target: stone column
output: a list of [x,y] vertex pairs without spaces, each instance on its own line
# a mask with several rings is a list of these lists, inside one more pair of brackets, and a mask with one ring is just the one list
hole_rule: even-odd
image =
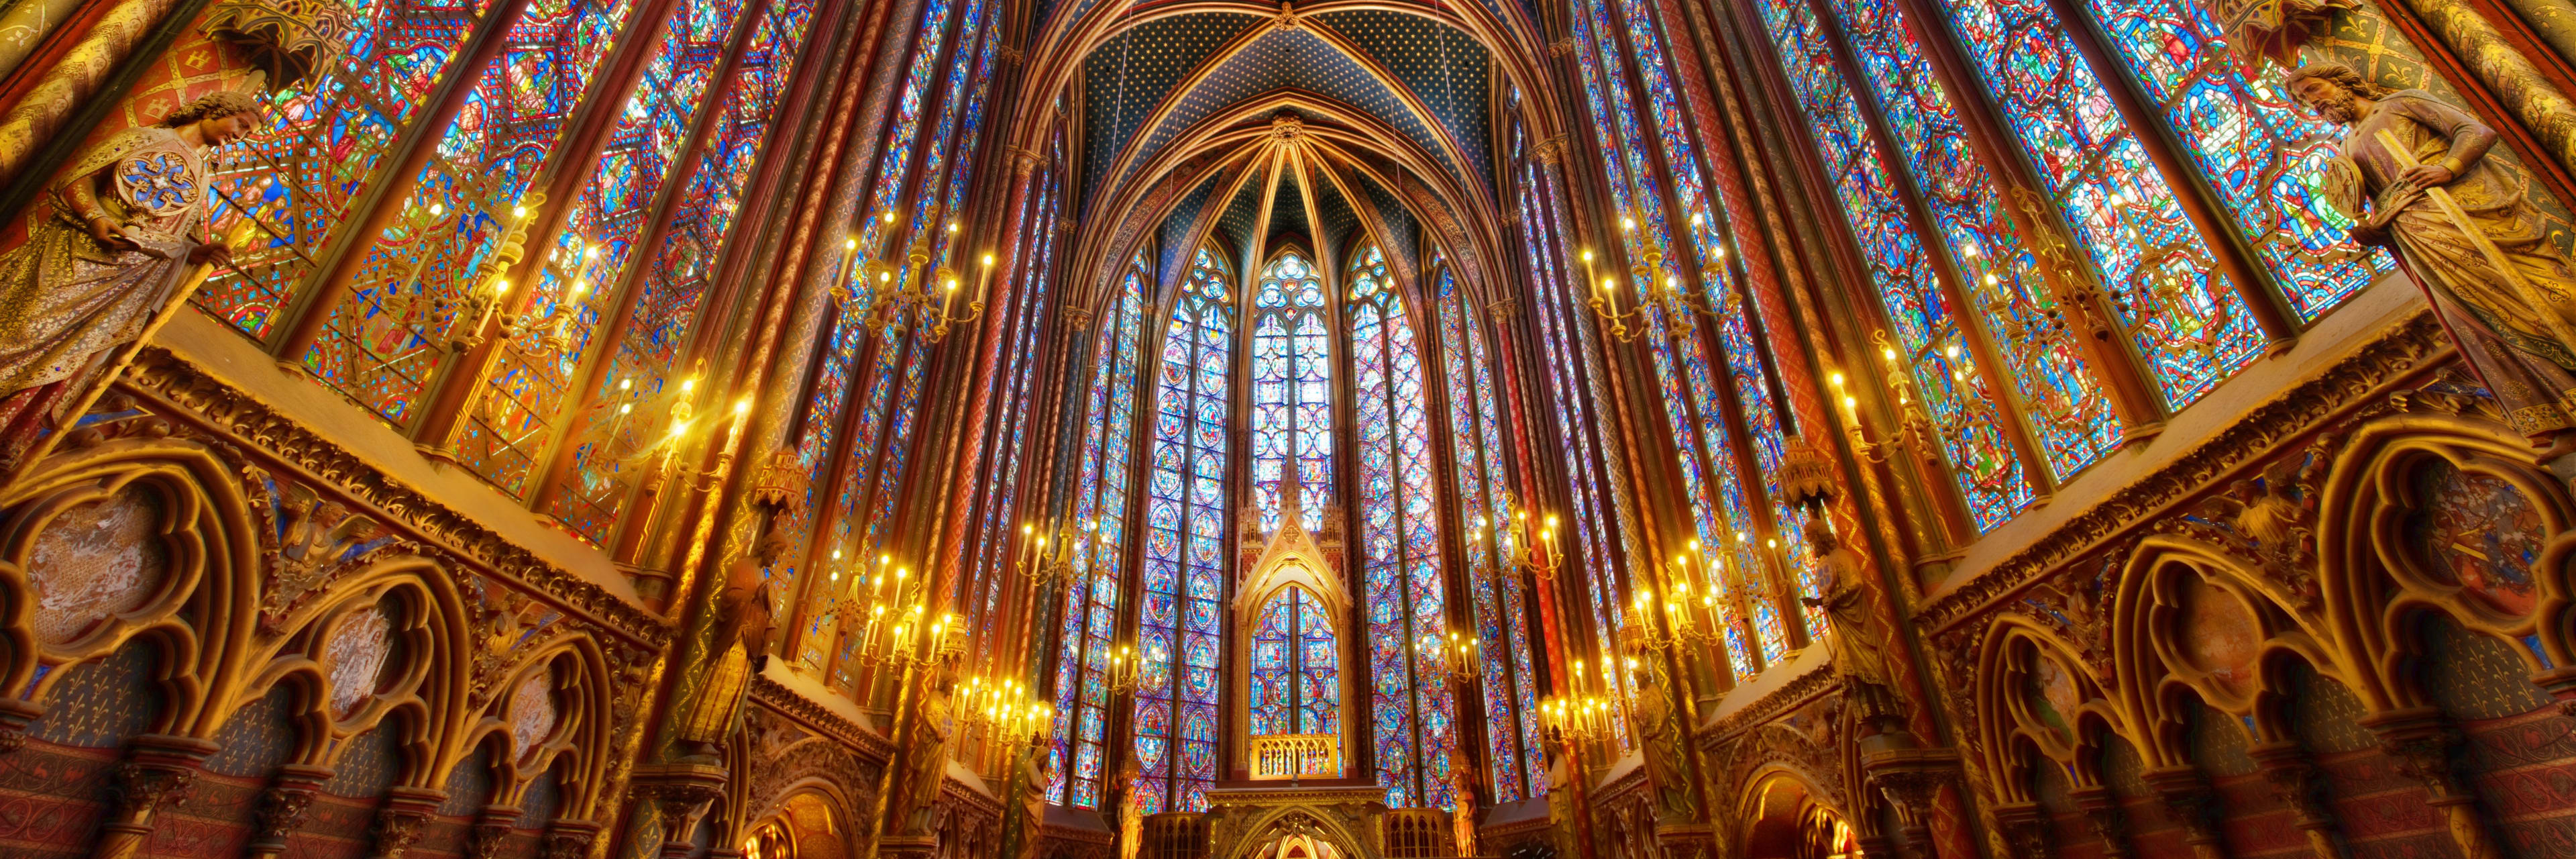
[[422,829],[436,809],[445,799],[445,791],[407,786],[389,788],[386,803],[379,809],[375,826],[375,845],[369,859],[401,859],[407,851],[422,835]]
[[14,698],[0,698],[0,754],[15,752],[25,745],[27,727],[44,713],[44,707],[39,704]]
[[493,805],[484,808],[472,826],[466,855],[472,859],[497,859],[522,811],[516,807]]
[[2419,707],[2388,711],[2364,717],[2359,722],[2379,740],[2381,751],[2395,761],[2400,772],[2422,783],[2428,793],[2427,804],[2443,811],[2451,834],[2464,859],[2502,859],[2506,854],[2477,807],[2476,789],[2462,778],[2454,766],[2454,751],[2463,740],[2439,708]]
[[283,853],[291,836],[301,829],[320,787],[334,776],[334,770],[327,767],[289,764],[284,765],[261,796],[253,836],[246,853],[249,859],[273,859]]
[[2324,779],[2297,742],[2285,740],[2256,745],[2249,749],[2249,754],[2280,800],[2290,808],[2297,826],[2305,835],[2315,859],[2346,859],[2337,836],[2337,822],[2327,804]]
[[550,824],[540,843],[538,854],[539,859],[582,859],[588,855],[603,826],[595,822],[576,820],[557,820]]
[[2021,802],[1999,805],[1993,810],[2004,841],[2017,855],[2031,859],[2052,859],[2055,855],[2055,847],[2046,813],[2034,802]]
[[2197,859],[2229,859],[2218,824],[2219,799],[2197,769],[2188,764],[2150,770],[2141,776],[2156,792],[2171,816],[2183,828],[2186,843]]
[[2117,798],[2108,788],[2100,785],[2077,787],[2070,792],[2072,798],[2085,815],[2091,827],[2101,842],[2105,859],[2126,859],[2133,854],[2128,843],[2125,815],[2119,806]]
[[148,733],[131,741],[127,759],[115,771],[112,790],[116,799],[93,855],[99,859],[129,859],[140,855],[156,824],[157,811],[164,806],[184,801],[203,762],[220,748],[205,739]]
[[1943,803],[1957,803],[1956,793],[1944,796],[1945,791],[1959,785],[1960,763],[1955,749],[1929,749],[1911,745],[1912,735],[1904,731],[1865,738],[1861,764],[1866,782],[1880,791],[1897,813],[1902,841],[1911,846],[1914,855],[1928,859],[1975,859],[1974,847],[1954,847],[1945,853],[1932,831],[1932,821]]

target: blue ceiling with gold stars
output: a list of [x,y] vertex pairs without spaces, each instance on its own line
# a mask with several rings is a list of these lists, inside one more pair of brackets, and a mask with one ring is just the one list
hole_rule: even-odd
[[[1487,115],[1492,65],[1486,50],[1466,34],[1426,18],[1398,12],[1352,11],[1315,14],[1298,27],[1275,27],[1263,16],[1211,11],[1149,21],[1108,40],[1084,59],[1085,203],[1115,179],[1116,164],[1126,155],[1131,175],[1199,123],[1247,101],[1282,92],[1297,92],[1372,115],[1465,181],[1491,183],[1491,144]],[[1265,27],[1256,37],[1242,38],[1256,27]]]
[[1315,193],[1317,213],[1323,225],[1321,242],[1338,249],[1348,239],[1352,231],[1358,224],[1358,219],[1331,180],[1320,172],[1310,173],[1310,184]]
[[1085,59],[1085,128],[1090,130],[1085,151],[1086,190],[1095,190],[1120,152],[1110,141],[1126,141],[1184,77],[1198,66],[1187,58],[1207,57],[1252,26],[1268,20],[1256,15],[1210,12],[1148,21],[1109,40]]
[[[1366,198],[1366,202],[1383,228],[1383,248],[1389,255],[1411,263],[1418,261],[1415,237],[1414,219],[1391,193],[1366,176],[1355,171],[1349,175],[1358,193]],[[1419,271],[1419,265],[1408,266]]]
[[1160,237],[1161,253],[1160,266],[1154,270],[1161,272],[1173,272],[1189,258],[1184,255],[1195,245],[1188,232],[1197,222],[1218,185],[1226,176],[1220,172],[1209,177],[1183,198],[1163,225]]

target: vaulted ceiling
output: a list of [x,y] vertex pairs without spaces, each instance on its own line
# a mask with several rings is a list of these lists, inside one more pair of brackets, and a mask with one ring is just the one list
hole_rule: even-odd
[[1183,255],[1203,241],[1227,249],[1240,264],[1265,257],[1281,241],[1298,243],[1329,259],[1362,233],[1385,249],[1402,284],[1441,252],[1466,272],[1498,251],[1497,130],[1503,93],[1547,88],[1539,70],[1535,4],[1519,0],[1433,5],[1413,0],[1326,0],[1304,6],[1232,0],[1041,0],[1032,96],[1059,107],[1072,135],[1075,288],[1102,297],[1116,267],[1150,244],[1160,250],[1167,286],[1176,281]]

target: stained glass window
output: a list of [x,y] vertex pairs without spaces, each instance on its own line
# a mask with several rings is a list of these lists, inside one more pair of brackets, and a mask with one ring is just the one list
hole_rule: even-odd
[[1445,618],[1444,562],[1440,552],[1435,477],[1423,387],[1424,369],[1413,327],[1376,245],[1356,248],[1344,281],[1350,327],[1357,460],[1358,532],[1368,628],[1367,645],[1373,686],[1370,703],[1379,776],[1391,807],[1448,807],[1455,791],[1446,775],[1458,750],[1455,701],[1438,671],[1439,648],[1424,649],[1423,643],[1444,641],[1450,631]]
[[[363,255],[359,270],[346,290],[334,292],[323,334],[299,359],[322,381],[389,421],[407,425],[416,417],[414,406],[452,355],[447,339],[467,335],[475,319],[451,311],[488,286],[470,281],[478,265],[492,252],[503,229],[533,212],[521,204],[555,149],[600,66],[631,24],[631,0],[534,0],[509,28],[502,54],[477,73],[461,113],[440,132],[436,153],[413,179],[407,198],[381,203],[401,207],[393,224],[349,252]],[[515,310],[535,307],[528,290],[512,290],[498,299]]]
[[[2064,310],[2046,288],[2035,257],[2023,246],[1984,162],[1975,157],[1949,93],[1939,82],[1910,22],[1898,16],[1894,4],[1829,0],[1860,62],[1857,67],[1904,158],[1905,172],[1946,248],[1958,282],[1984,312],[1967,316],[1980,320],[2005,366],[2037,444],[2056,475],[2063,479],[2099,460],[2119,443],[2121,428],[2097,374],[2078,351]],[[1891,317],[1910,318],[1919,314],[1910,303],[1890,300],[1886,306]]]
[[[1767,411],[1768,394],[1747,335],[1743,354],[1727,353],[1750,366],[1713,367],[1692,312],[1653,304],[1639,305],[1662,407],[1679,451],[1676,470],[1702,544],[1740,571],[1756,570],[1763,563],[1749,542],[1728,538],[1761,530],[1725,406],[1728,395],[1759,397],[1738,403],[1748,420],[1758,418],[1777,438],[1777,418]],[[1621,40],[1607,1],[1587,3],[1591,24],[1577,16],[1577,37],[1594,36],[1579,53],[1597,140],[1609,165],[1611,198],[1622,214],[1622,249],[1632,260],[1679,248],[1673,243],[1654,164],[1654,145],[1637,118],[1621,68]],[[1700,184],[1685,134],[1666,129],[1671,174],[1691,178],[1675,184],[1676,199],[1692,210],[1690,247],[1700,259],[1708,296],[1724,307],[1735,296],[1719,248],[1724,247]],[[1678,126],[1680,108],[1659,59],[1650,20],[1631,16],[1628,34],[1647,48],[1637,52],[1639,69],[1651,69],[1642,88],[1662,122]],[[1756,634],[1763,663],[1775,661],[1786,652],[1786,637]],[[1624,601],[1619,593],[1603,587],[1594,596],[1606,613]],[[1768,589],[1737,587],[1756,611],[1764,607]],[[1641,270],[1633,277],[1637,295],[1651,294],[1655,273]],[[1614,648],[1603,649],[1604,662],[1617,656]],[[1632,3],[1626,8],[1633,16],[1643,12]]]
[[2243,237],[2270,269],[2299,316],[2313,321],[2394,265],[2390,256],[2354,245],[2345,236],[2352,222],[2320,197],[2316,184],[2333,152],[2334,128],[2299,111],[2280,88],[2265,78],[2246,75],[2238,53],[2227,42],[2223,31],[2201,5],[2167,0],[2086,0],[2083,7],[2104,23],[2111,44],[2132,77],[2140,81]]
[[1475,646],[1482,656],[1487,748],[1494,802],[1512,802],[1543,795],[1546,783],[1537,701],[1541,693],[1529,630],[1529,595],[1519,574],[1500,565],[1510,528],[1495,528],[1513,514],[1504,435],[1507,422],[1501,410],[1495,369],[1499,358],[1489,346],[1476,311],[1446,264],[1438,263],[1437,301],[1441,330],[1443,373],[1449,395],[1451,443],[1460,501],[1458,507],[1475,610]]
[[653,438],[640,422],[621,421],[635,401],[665,389],[691,333],[743,206],[816,7],[813,0],[772,0],[726,84],[710,136],[674,205],[678,207],[636,289],[634,317],[615,342],[609,371],[594,395],[576,451],[571,484],[557,487],[545,511],[595,542],[602,542],[615,524],[633,460]]
[[1142,589],[1137,642],[1141,662],[1133,725],[1141,772],[1138,783],[1143,812],[1204,811],[1217,773],[1220,636],[1228,521],[1226,486],[1231,361],[1235,331],[1232,315],[1233,278],[1219,258],[1204,247],[1197,250],[1187,277],[1182,281],[1163,341],[1151,458],[1147,464]]
[[267,123],[209,157],[210,184],[216,191],[214,233],[225,234],[246,212],[264,228],[252,245],[235,254],[236,265],[211,275],[192,297],[196,305],[254,338],[266,338],[298,287],[315,274],[316,260],[385,167],[383,160],[406,129],[419,120],[439,81],[452,75],[458,52],[491,9],[491,0],[377,0],[349,3],[345,47],[329,66],[272,94]]
[[1103,314],[1091,363],[1091,381],[1083,404],[1086,421],[1072,503],[1075,582],[1060,618],[1055,670],[1055,721],[1050,768],[1056,779],[1048,791],[1051,802],[1092,809],[1101,804],[1108,700],[1106,671],[1120,603],[1130,443],[1133,429],[1145,286],[1150,280],[1142,253],[1130,265],[1109,312]]
[[1255,619],[1250,648],[1249,733],[1253,736],[1307,735],[1339,735],[1339,684],[1336,637],[1331,619],[1320,600],[1302,586],[1291,584],[1278,589],[1264,602]]
[[1871,137],[1853,89],[1840,72],[1811,8],[1802,0],[1766,0],[1758,6],[1779,52],[1791,89],[1809,119],[1808,128],[1868,269],[1871,282],[1892,323],[1893,339],[1880,347],[1904,407],[1921,408],[1941,431],[1942,448],[1974,524],[1981,529],[1993,528],[2029,506],[2037,496],[2000,423],[2007,414],[1964,345],[1956,311],[1940,295],[1927,250],[1906,216],[1890,163]]
[[[1043,256],[1042,244],[1053,241],[1053,230],[1032,230],[1032,212],[1040,223],[1051,223],[1054,200],[1051,173],[1033,189],[1015,216],[1023,237],[1014,258],[1005,262],[1009,281],[1026,284],[1013,299],[1011,313],[996,325],[1005,335],[995,355],[999,361],[994,379],[997,404],[985,450],[987,483],[993,490],[981,500],[981,519],[964,547],[957,566],[971,571],[970,581],[978,586],[965,594],[973,629],[999,622],[1005,580],[1013,573],[1013,555],[1033,536],[1014,520],[1020,498],[1024,449],[1031,439],[1040,335],[1050,307],[1045,273],[1035,262]],[[974,657],[979,674],[999,669],[1004,654],[996,641],[979,641]]]
[[[531,236],[529,252],[541,257],[525,328],[500,344],[476,406],[461,421],[457,461],[506,492],[524,492],[558,425],[558,413],[593,363],[594,337],[620,335],[595,329],[630,301],[628,267],[649,228],[668,177],[715,82],[716,69],[746,4],[740,0],[686,0],[679,4],[608,133],[606,146],[592,165],[561,231],[548,243],[543,236]],[[681,391],[628,391],[654,407],[647,414],[668,414]],[[637,427],[650,437],[655,427]]]
[[1304,528],[1317,531],[1332,485],[1332,392],[1329,345],[1331,329],[1323,281],[1304,256],[1293,250],[1279,255],[1264,271],[1254,291],[1251,318],[1251,431],[1254,498],[1266,532],[1278,528],[1279,493],[1282,479],[1295,479],[1300,485]]
[[2266,342],[2239,292],[2216,271],[2213,254],[2184,214],[2176,192],[2150,162],[2134,131],[2113,107],[2098,72],[2072,43],[2065,23],[2041,0],[1944,0],[1966,53],[1993,97],[2002,119],[2112,295],[2111,306],[2168,403],[2175,409],[2191,403],[2261,355]]
[[[1569,642],[1574,653],[1591,652],[1590,666],[1596,670],[1606,664],[1600,659],[1616,651],[1614,637],[1625,603],[1610,590],[1625,581],[1627,499],[1607,476],[1622,472],[1614,453],[1590,432],[1601,423],[1592,406],[1609,401],[1600,381],[1603,370],[1589,312],[1566,290],[1577,283],[1564,267],[1569,259],[1560,237],[1570,232],[1561,196],[1533,162],[1523,164],[1523,234],[1530,250],[1528,262],[1538,291],[1537,314],[1547,397],[1553,400],[1554,425],[1565,448],[1565,465],[1571,506],[1567,511],[1566,563],[1586,570],[1587,600],[1597,622],[1592,647]],[[1624,749],[1632,742],[1622,720],[1612,720],[1614,739]]]

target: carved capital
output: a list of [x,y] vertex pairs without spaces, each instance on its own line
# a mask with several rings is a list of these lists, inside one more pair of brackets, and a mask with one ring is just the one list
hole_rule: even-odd
[[1564,58],[1572,56],[1576,48],[1576,43],[1572,36],[1568,35],[1560,38],[1549,44],[1549,51],[1551,55],[1560,58]]
[[557,820],[550,824],[541,841],[539,852],[540,859],[581,859],[588,854],[601,829],[600,824],[588,821],[572,820]]
[[2288,806],[2302,829],[2313,829],[2332,826],[2334,818],[2326,800],[2325,782],[2298,742],[2286,740],[2256,745],[2248,750],[2259,771],[2279,799]]
[[2216,845],[2221,839],[2219,829],[2220,811],[2218,798],[2197,768],[2186,765],[2146,771],[2141,778],[2154,790],[2172,818],[2183,828],[2187,845]]
[[2001,836],[2017,855],[2034,859],[2047,859],[2054,856],[2054,846],[2047,817],[2036,803],[2024,802],[1996,806],[1995,813]]
[[267,74],[271,91],[283,89],[312,73],[331,57],[337,56],[343,49],[344,35],[352,30],[354,22],[345,5],[325,0],[221,0],[211,9],[201,27],[209,35],[240,46],[254,64]]
[[389,790],[387,802],[379,809],[374,829],[375,847],[371,859],[400,859],[423,835],[423,829],[438,805],[444,801],[444,791],[413,787],[397,786]]
[[184,802],[194,784],[200,765],[218,749],[211,741],[173,735],[146,734],[130,742],[127,758],[116,767],[110,789],[114,799],[114,808],[105,824],[94,855],[106,859],[122,859],[139,855],[154,829],[157,812],[162,808]]
[[290,764],[282,767],[268,788],[262,793],[255,820],[254,834],[249,846],[252,856],[273,856],[283,851],[289,839],[305,824],[310,808],[321,786],[334,776],[333,768]]
[[2100,785],[2076,787],[2070,794],[2103,846],[2103,855],[2108,859],[2116,859],[2130,855],[2125,817],[2116,798],[2108,788]]
[[518,808],[506,806],[487,806],[478,816],[471,829],[467,855],[473,859],[498,859],[521,812]]
[[0,699],[0,756],[13,752],[25,747],[27,726],[44,713],[45,707],[38,703],[11,698]]
[[2364,717],[2360,723],[2378,739],[2381,751],[2395,762],[2400,773],[2416,780],[2430,793],[2430,805],[2445,806],[2474,802],[2474,794],[2458,776],[2454,766],[2453,753],[2462,738],[2437,708],[2424,707],[2395,710]]

